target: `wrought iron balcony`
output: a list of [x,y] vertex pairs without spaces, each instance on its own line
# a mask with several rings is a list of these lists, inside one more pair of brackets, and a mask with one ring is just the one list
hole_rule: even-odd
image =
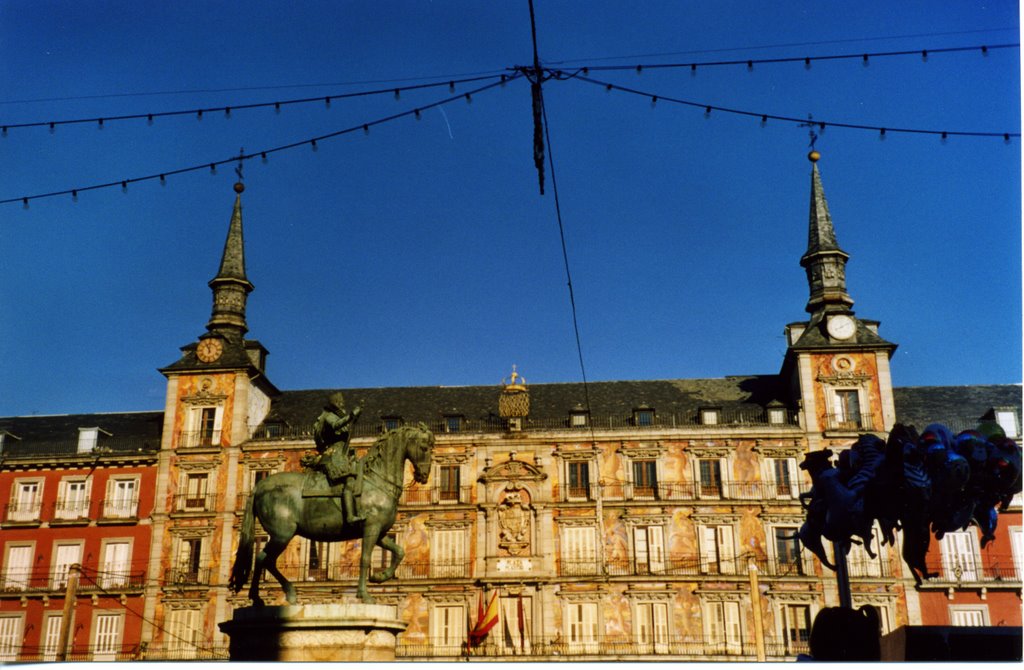
[[793,501],[802,493],[810,490],[810,483],[802,479],[793,483],[724,481],[712,483],[695,481],[673,482],[659,482],[650,486],[641,486],[628,482],[614,482],[601,485],[591,484],[581,487],[574,487],[563,484],[555,485],[553,491],[555,499],[562,502],[575,502],[596,501],[599,495],[603,501],[687,501],[710,500]]
[[190,448],[217,447],[221,445],[221,430],[207,430],[205,431],[182,431],[179,433],[178,446],[182,448]]
[[825,429],[829,431],[846,431],[850,432],[869,431],[874,430],[872,416],[869,414],[859,414],[851,415],[830,413],[826,415],[826,424]]
[[172,586],[207,586],[211,584],[211,568],[199,568],[195,569],[187,568],[170,568],[165,571],[164,578],[164,583],[165,587]]
[[105,521],[126,520],[133,520],[137,519],[139,501],[137,496],[129,499],[125,498],[116,498],[103,500],[101,504],[101,510],[100,519]]
[[173,511],[180,513],[206,513],[218,511],[219,507],[220,495],[215,493],[206,493],[200,494],[186,493],[173,495]]
[[21,502],[12,502],[7,504],[4,519],[5,523],[32,523],[39,522],[41,518],[42,502],[41,501]]
[[58,499],[53,506],[53,519],[57,521],[65,521],[88,520],[90,512],[90,500],[86,499],[75,498],[73,499]]
[[400,504],[411,505],[464,504],[471,503],[473,487],[469,486],[464,486],[452,489],[442,489],[437,486],[431,487],[415,486],[404,489]]

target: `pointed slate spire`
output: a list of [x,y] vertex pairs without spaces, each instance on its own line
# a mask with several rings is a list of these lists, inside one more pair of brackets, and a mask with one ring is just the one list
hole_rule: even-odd
[[809,221],[808,249],[799,261],[806,270],[810,291],[809,300],[805,309],[810,313],[842,311],[849,312],[854,302],[846,292],[845,265],[849,257],[838,245],[817,165],[820,155],[817,151],[812,151],[808,157],[813,166],[812,173]]
[[246,298],[254,287],[246,276],[245,270],[241,194],[244,190],[244,185],[239,181],[234,187],[236,198],[218,274],[208,283],[213,293],[213,311],[207,329],[239,342],[248,330],[245,318]]

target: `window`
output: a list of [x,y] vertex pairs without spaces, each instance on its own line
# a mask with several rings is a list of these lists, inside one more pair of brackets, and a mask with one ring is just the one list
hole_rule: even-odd
[[786,651],[790,654],[794,654],[807,651],[811,624],[810,606],[801,604],[785,604],[783,608],[783,622],[785,630]]
[[632,464],[633,466],[633,477],[634,483],[633,496],[639,498],[654,498],[658,497],[656,462],[655,460],[634,460]]
[[699,412],[702,425],[717,425],[720,421],[720,410],[717,408],[701,408]]
[[74,543],[58,543],[55,548],[54,555],[54,564],[51,582],[51,588],[55,590],[64,589],[67,584],[70,567],[81,562],[82,546],[78,541]]
[[855,389],[841,389],[834,391],[834,414],[836,423],[835,428],[846,429],[854,429],[861,428],[861,416],[859,395],[859,391]]
[[1018,581],[1024,577],[1024,528],[1018,526],[1009,528],[1010,539],[1016,574]]
[[[388,568],[391,560],[392,554],[379,546],[374,546],[371,558],[371,570],[383,570]],[[388,538],[397,543],[397,535],[394,531],[387,534]]]
[[17,522],[38,521],[40,517],[43,484],[41,480],[18,480],[13,487],[11,508],[8,520]]
[[633,415],[634,425],[642,427],[653,426],[655,422],[655,414],[654,409],[648,408],[638,408],[633,411]]
[[128,586],[130,582],[131,543],[127,541],[107,541],[103,550],[102,572],[100,583],[105,588],[115,588]]
[[444,417],[445,432],[452,433],[457,433],[461,431],[463,421],[463,417],[460,415],[449,415]]
[[138,500],[137,496],[138,488],[138,478],[113,478],[108,482],[107,491],[107,498],[104,508],[104,518],[134,518],[137,513]]
[[570,427],[585,427],[589,425],[589,413],[585,410],[573,410],[570,414]]
[[186,428],[182,436],[181,447],[206,447],[219,446],[221,441],[222,418],[223,410],[222,406],[207,406],[203,407],[195,407],[190,410],[186,420]]
[[1017,439],[1019,435],[1017,423],[1017,418],[1016,413],[1012,410],[995,410],[995,417],[996,421],[1003,430],[1007,438]]
[[713,651],[718,653],[737,654],[742,653],[742,644],[740,606],[738,602],[728,601],[724,602],[710,602],[705,604],[705,627],[707,640]]
[[201,623],[199,610],[185,609],[173,609],[168,613],[167,628],[167,650],[182,655],[178,658],[187,658],[182,652],[186,654],[196,651],[198,647],[202,642],[200,632]]
[[20,651],[23,637],[22,631],[23,625],[23,618],[19,615],[12,616],[8,615],[0,616],[0,662],[12,662],[16,661]]
[[441,502],[460,502],[460,469],[458,465],[441,465],[439,468],[439,498]]
[[178,561],[178,580],[182,583],[195,584],[200,583],[199,575],[202,562],[202,556],[203,542],[201,538],[186,538],[181,541],[179,548]]
[[20,591],[28,588],[34,550],[34,545],[8,545],[3,577],[3,587],[5,591]]
[[598,629],[598,608],[597,603],[568,603],[566,606],[565,631],[570,653],[598,653],[599,638]]
[[585,500],[590,499],[589,461],[574,460],[567,462],[568,480],[568,495],[569,499],[580,499]]
[[328,542],[307,541],[308,546],[306,566],[306,581],[324,581],[329,579],[330,543]]
[[561,575],[592,575],[597,574],[596,528],[592,526],[569,526],[562,529],[562,542],[560,555]]
[[987,606],[983,605],[949,605],[950,626],[985,626],[989,625],[989,618]]
[[466,637],[466,626],[467,620],[464,606],[458,605],[440,605],[432,608],[430,614],[430,633],[434,655],[458,655],[462,653]]
[[793,574],[803,575],[809,573],[804,569],[799,541],[796,537],[799,528],[793,526],[780,526],[774,528],[775,544],[775,553],[778,569],[778,574],[782,575]]
[[396,429],[402,425],[401,418],[396,416],[388,416],[382,418],[382,425],[383,431],[388,431]]
[[529,654],[532,650],[532,609],[530,597],[512,596],[514,597],[500,597],[499,602],[499,608],[501,635],[498,639],[500,647],[512,654]]
[[190,473],[186,475],[185,488],[185,495],[183,503],[182,511],[208,511],[208,485],[209,477],[208,473]]
[[62,614],[58,613],[46,613],[44,617],[42,632],[41,647],[41,660],[45,662],[51,662],[56,661],[59,649],[60,633],[62,618]]
[[721,498],[723,493],[721,467],[721,463],[720,459],[700,459],[698,463],[700,485],[698,494],[702,497],[708,497]]
[[771,464],[775,496],[779,498],[795,498],[798,494],[796,484],[799,480],[796,474],[796,461],[792,458],[774,458],[769,460],[770,465]]
[[872,559],[863,544],[851,543],[851,548],[847,557],[848,571],[851,577],[883,577],[883,549],[880,542],[876,542],[875,539],[882,537],[880,530],[876,523],[874,527],[873,540],[873,548],[877,557]]
[[461,529],[440,529],[433,532],[431,538],[430,559],[431,577],[466,577],[465,531]]
[[736,565],[733,528],[731,525],[711,525],[699,527],[701,549],[701,571],[706,574],[736,574]]
[[940,543],[943,563],[944,577],[949,580],[962,581],[977,581],[980,577],[978,568],[979,568],[977,541],[974,529],[971,528],[965,531],[947,532]]
[[664,603],[638,603],[635,610],[636,614],[634,632],[635,642],[641,646],[640,653],[659,653],[663,654],[669,652],[668,643],[669,639],[668,628],[668,605]]
[[787,411],[785,407],[770,407],[767,410],[768,423],[774,425],[780,425],[786,423],[787,415]]
[[91,453],[97,446],[98,440],[99,429],[95,427],[91,428],[79,428],[79,436],[77,446],[77,454]]
[[635,526],[634,531],[634,546],[635,568],[636,574],[662,573],[665,569],[664,556],[664,539],[663,526]]
[[68,520],[88,518],[89,512],[89,480],[84,479],[63,479],[59,485],[58,498],[55,510],[55,518]]
[[122,618],[120,614],[97,614],[94,621],[93,661],[115,661],[120,650],[121,634],[121,624]]

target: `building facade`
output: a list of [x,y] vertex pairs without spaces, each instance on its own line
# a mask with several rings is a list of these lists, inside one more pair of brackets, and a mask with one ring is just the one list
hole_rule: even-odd
[[[1013,437],[1019,434],[1021,386],[893,388],[889,362],[896,345],[882,338],[878,322],[857,316],[845,282],[846,254],[838,244],[813,153],[808,247],[800,262],[808,278],[807,319],[786,326],[787,351],[778,374],[708,379],[529,384],[515,371],[500,385],[456,387],[279,390],[268,380],[265,347],[247,338],[246,301],[253,288],[245,273],[240,184],[220,267],[210,284],[214,307],[204,333],[161,371],[167,379],[166,407],[155,413],[157,447],[145,452],[144,509],[132,565],[145,565],[144,586],[126,595],[125,618],[139,628],[122,639],[148,659],[224,658],[227,641],[216,626],[249,600],[226,589],[247,495],[270,473],[301,469],[300,458],[314,450],[313,423],[331,394],[341,390],[349,408],[362,407],[351,444],[365,452],[385,430],[423,421],[436,435],[431,477],[424,486],[407,476],[392,534],[406,553],[395,580],[370,588],[379,602],[395,604],[409,628],[399,637],[398,657],[407,660],[451,660],[468,657],[526,660],[786,660],[805,650],[812,620],[820,608],[839,604],[835,577],[792,538],[805,517],[798,497],[810,484],[798,465],[807,451],[845,449],[864,431],[884,435],[897,421],[922,425],[939,420],[959,431],[991,416]],[[849,558],[853,603],[878,607],[884,629],[927,623],[1021,625],[1020,500],[1001,518],[997,539],[981,550],[973,527],[932,546],[941,577],[916,586],[896,547],[855,547]],[[277,563],[307,604],[354,598],[359,543],[331,544],[296,538]],[[16,504],[22,472],[49,471],[39,454],[16,467],[5,459],[0,470],[0,492]],[[480,645],[467,645],[468,634],[493,597],[499,620]],[[22,540],[7,535],[5,522],[3,567],[24,565]],[[0,596],[0,618],[19,607],[24,627],[30,617],[23,592]],[[54,464],[43,486],[49,491],[80,471]],[[272,577],[262,588],[267,603],[284,602]]]

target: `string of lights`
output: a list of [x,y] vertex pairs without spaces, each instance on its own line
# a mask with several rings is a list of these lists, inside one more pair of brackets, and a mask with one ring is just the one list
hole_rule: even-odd
[[424,111],[462,99],[471,102],[472,96],[500,86],[516,79],[520,76],[513,74],[481,87],[437,101],[340,130],[290,143],[247,153],[243,152],[231,157],[143,176],[138,176],[120,180],[1,200],[0,205],[21,202],[27,209],[30,201],[70,194],[76,202],[80,193],[119,186],[126,192],[129,184],[158,180],[163,185],[169,177],[204,170],[216,173],[216,167],[227,164],[236,164],[258,158],[265,162],[270,155],[301,147],[308,147],[316,151],[321,142],[359,131],[366,133],[373,127],[399,119],[411,116],[419,119]]
[[509,78],[506,74],[490,75],[448,80],[448,81],[371,90],[295,99],[183,110],[116,115],[59,120],[0,124],[0,135],[6,136],[10,130],[43,127],[47,127],[52,131],[61,126],[69,125],[96,124],[99,128],[110,122],[146,119],[149,124],[159,118],[194,115],[201,120],[204,115],[222,113],[229,118],[233,112],[274,107],[276,112],[287,106],[319,103],[329,107],[333,101],[350,98],[389,94],[393,94],[397,100],[405,92],[446,86],[453,91],[456,85],[496,79],[504,81]]
[[[702,109],[706,117],[716,112],[738,115],[759,119],[763,127],[769,120],[796,124],[806,126],[808,122],[805,118],[792,117],[738,109],[666,96],[588,77],[580,74],[559,77],[566,79],[572,79],[603,87],[608,91],[624,92],[649,99],[652,104],[663,102]],[[1019,132],[994,132],[941,130],[873,125],[821,120],[815,119],[813,124],[821,130],[831,127],[875,131],[883,138],[888,134],[898,133],[940,136],[944,140],[952,136],[971,137],[999,137],[1008,142],[1011,138],[1022,136]]]
[[907,56],[920,56],[925,62],[930,55],[967,52],[977,52],[985,56],[992,50],[1019,48],[1019,43],[1004,44],[905,50],[895,51],[867,52],[813,56],[748,59],[650,64],[583,66],[579,68],[585,73],[589,71],[611,71],[634,70],[638,72],[660,69],[679,69],[684,68],[695,72],[700,68],[741,65],[751,69],[756,65],[795,63],[802,63],[808,68],[815,62],[856,59],[867,65],[872,59]]

